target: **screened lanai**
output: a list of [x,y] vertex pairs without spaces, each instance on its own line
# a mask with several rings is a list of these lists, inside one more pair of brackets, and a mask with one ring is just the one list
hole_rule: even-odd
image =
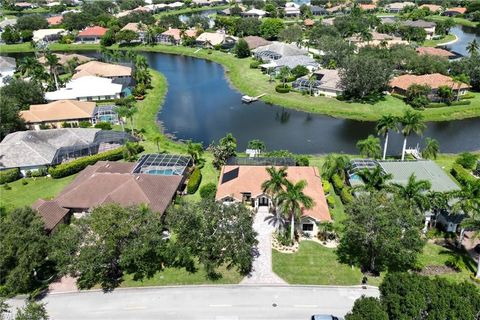
[[159,175],[184,175],[188,167],[192,165],[192,158],[189,156],[176,155],[168,154],[148,154],[142,156],[135,167],[132,173],[137,173]]

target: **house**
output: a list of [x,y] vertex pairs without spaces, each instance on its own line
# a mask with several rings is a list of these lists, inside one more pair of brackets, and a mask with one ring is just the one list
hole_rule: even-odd
[[359,4],[359,6],[362,10],[367,11],[375,11],[377,9],[377,5],[374,3],[370,4]]
[[466,13],[467,9],[468,8],[460,7],[452,7],[454,8],[449,8],[444,11],[442,15],[452,17],[459,15],[462,15]]
[[438,91],[439,87],[443,86],[447,86],[452,88],[455,96],[459,96],[463,95],[467,93],[470,86],[464,83],[454,81],[451,77],[447,76],[437,73],[433,74],[419,75],[413,75],[407,74],[395,77],[391,80],[389,84],[392,89],[392,92],[403,95],[405,95],[409,87],[414,84],[430,86],[431,92],[427,97],[432,101],[437,101],[442,100],[438,96]]
[[146,30],[141,23],[137,23],[131,22],[132,23],[127,23],[121,30],[121,31],[125,31],[127,30],[135,32],[138,36],[138,41],[143,43],[146,39]]
[[437,13],[437,12],[441,11],[442,7],[440,5],[430,4],[424,4],[418,7],[421,9],[427,9],[432,13]]
[[70,219],[69,210],[60,206],[57,202],[53,201],[49,201],[42,199],[38,199],[31,207],[39,214],[44,224],[46,230],[48,234],[55,232],[59,226],[63,224],[67,224]]
[[[226,204],[233,203],[242,203],[253,208],[255,210],[276,210],[275,206],[271,196],[263,192],[261,185],[270,178],[267,170],[268,166],[260,165],[227,165],[222,167],[218,184],[216,196],[216,200]],[[323,221],[331,221],[331,218],[323,189],[320,175],[316,167],[305,167],[289,166],[287,169],[287,179],[294,183],[304,180],[308,183],[303,192],[314,200],[314,205],[312,209],[308,209],[302,208],[302,215],[299,229],[303,232],[313,236],[317,235],[317,224]]]
[[5,83],[7,81],[12,78],[15,72],[16,68],[16,62],[15,58],[9,57],[0,56],[0,87],[2,87]]
[[51,129],[36,131],[18,131],[7,135],[0,144],[0,170],[15,168],[20,168],[21,173],[25,175],[27,171],[33,171],[53,165],[59,164],[68,160],[95,154],[119,147],[127,141],[131,141],[135,140],[129,134],[119,131],[112,131],[96,129],[74,128],[65,128],[61,129]]
[[[67,66],[69,61],[74,60],[78,64],[82,64],[92,60],[94,59],[87,56],[86,56],[74,53],[72,54],[67,54],[53,53],[58,59],[59,66],[63,67],[59,69],[59,72],[65,71],[65,67]],[[46,56],[42,56],[38,58],[38,60],[42,65],[47,65],[47,61],[45,57]]]
[[108,31],[108,29],[98,26],[95,26],[91,27],[87,27],[83,30],[78,33],[77,40],[83,43],[96,43],[100,42],[101,37]]
[[466,218],[466,214],[450,214],[446,212],[442,212],[437,216],[436,220],[437,226],[441,226],[444,231],[449,232],[456,232],[460,225],[462,221]]
[[300,6],[297,4],[293,2],[288,2],[285,4],[284,13],[285,17],[296,17],[300,16]]
[[222,0],[192,0],[192,4],[199,6],[204,6],[217,5],[225,2]]
[[316,6],[310,6],[310,8],[312,15],[317,16],[321,16],[328,15],[329,13],[324,7]]
[[447,59],[453,59],[457,58],[457,54],[454,53],[447,50],[435,47],[420,47],[416,48],[416,50],[419,55],[431,55],[436,56],[443,57]]
[[343,93],[343,89],[340,84],[341,81],[338,70],[320,69],[313,72],[315,78],[312,82],[308,77],[302,77],[296,80],[292,83],[292,87],[297,90],[302,91],[309,93],[313,93],[314,96],[324,95],[328,97],[335,97]]
[[404,26],[424,29],[427,34],[427,39],[431,39],[435,34],[436,23],[434,22],[427,21],[421,20],[408,20],[400,22],[403,27]]
[[15,18],[9,18],[11,19],[6,18],[1,21],[0,22],[0,32],[2,32],[4,31],[6,27],[12,27],[16,25],[17,21],[17,19]]
[[86,121],[91,123],[94,116],[94,112],[97,104],[93,102],[84,102],[73,100],[59,100],[47,104],[31,105],[29,110],[20,111],[20,116],[27,124],[30,129],[36,130],[40,130],[42,126],[47,126],[51,128],[62,128],[62,124],[65,122],[78,127],[79,122]]
[[76,67],[75,72],[76,73],[72,76],[72,80],[76,80],[86,76],[93,76],[111,79],[112,83],[121,84],[125,86],[130,84],[132,80],[132,69],[131,67],[115,64],[106,63],[97,61],[90,61]]
[[113,83],[111,79],[93,76],[83,76],[83,77],[72,80],[66,84],[65,88],[60,89],[52,92],[45,92],[45,98],[47,101],[64,100],[95,101],[119,99],[121,97],[122,89],[122,84]]
[[53,26],[61,24],[63,20],[63,16],[61,15],[57,15],[59,16],[54,16],[47,18],[47,21],[49,26]]
[[31,9],[35,7],[37,7],[37,5],[32,3],[26,2],[17,2],[13,5],[17,8],[21,10],[27,9]]
[[260,19],[266,16],[266,11],[258,9],[253,8],[253,9],[243,12],[241,14],[242,17],[252,17]]
[[171,29],[167,30],[158,36],[157,37],[157,42],[163,44],[180,45],[183,37],[188,37],[195,38],[197,34],[197,30],[193,29],[183,30],[175,28],[169,28]]
[[260,69],[265,70],[273,69],[277,73],[283,67],[288,67],[290,70],[298,66],[303,66],[307,68],[310,72],[318,68],[319,64],[314,59],[309,56],[305,55],[295,55],[293,56],[285,56],[275,60],[271,60],[271,61],[265,64],[260,65]]
[[272,42],[265,39],[261,37],[257,36],[247,36],[243,38],[247,43],[250,50],[253,50],[259,47],[270,45]]
[[313,27],[315,23],[315,21],[311,19],[305,19],[303,22],[304,26],[308,28]]
[[233,48],[237,40],[237,37],[230,36],[219,30],[220,31],[214,32],[205,32],[198,36],[196,40],[197,45],[207,48],[212,48],[217,46],[221,46],[224,48]]
[[411,6],[415,7],[415,3],[406,1],[407,2],[396,2],[388,4],[385,6],[385,10],[390,13],[398,13],[407,7]]
[[50,42],[57,41],[62,35],[66,33],[66,29],[41,29],[33,31],[33,36],[32,41],[37,42],[41,41]]
[[390,47],[395,45],[402,44],[407,45],[409,41],[403,41],[400,37],[394,36],[387,34],[380,33],[373,31],[370,33],[372,37],[370,41],[365,41],[359,36],[353,36],[346,39],[348,41],[353,44],[358,48],[361,48],[365,46],[383,46]]
[[265,62],[269,62],[273,60],[277,60],[283,57],[292,56],[307,55],[307,51],[300,48],[293,44],[289,44],[281,42],[271,42],[273,43],[263,46],[259,47],[253,50],[254,54],[256,58]]

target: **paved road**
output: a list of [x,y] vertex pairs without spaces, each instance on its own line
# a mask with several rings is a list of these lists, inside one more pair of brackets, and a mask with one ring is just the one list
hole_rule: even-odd
[[264,319],[308,319],[313,313],[331,313],[342,316],[350,310],[355,300],[364,294],[370,296],[378,296],[378,289],[372,289],[323,287],[235,285],[231,286],[215,286],[177,287],[129,289],[120,289],[107,294],[97,291],[91,291],[75,293],[50,294],[42,301],[47,303],[47,309],[52,320],[129,319],[158,319],[167,320],[180,319],[223,320]]
[[275,227],[267,221],[265,220],[270,214],[267,207],[259,207],[259,209],[255,216],[255,219],[253,225],[254,230],[258,233],[257,238],[258,242],[257,251],[257,255],[252,266],[252,272],[242,280],[241,284],[285,284],[287,283],[272,271],[272,247],[271,243],[272,237]]

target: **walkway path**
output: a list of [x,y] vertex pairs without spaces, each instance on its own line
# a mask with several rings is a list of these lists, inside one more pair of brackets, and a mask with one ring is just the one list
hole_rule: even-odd
[[272,271],[272,257],[271,240],[272,234],[275,228],[264,219],[269,216],[268,207],[260,207],[255,217],[253,227],[258,234],[257,238],[258,242],[257,253],[256,251],[257,256],[254,261],[251,274],[247,276],[242,280],[241,284],[285,284],[287,283]]

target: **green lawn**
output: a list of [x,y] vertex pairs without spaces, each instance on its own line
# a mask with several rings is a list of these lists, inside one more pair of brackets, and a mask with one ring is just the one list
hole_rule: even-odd
[[448,43],[458,38],[453,34],[448,34],[440,39],[430,40],[426,40],[423,44],[423,46],[430,47],[440,46],[446,43]]
[[[472,27],[477,27],[479,24],[476,22],[474,22],[464,18],[457,18],[453,17],[452,19],[454,20],[455,24],[467,26]],[[433,15],[425,18],[425,20],[434,21],[434,22],[443,21],[451,18],[446,16]]]
[[212,284],[238,284],[243,278],[235,269],[228,270],[225,268],[220,268],[219,270],[223,277],[215,281],[206,279],[206,274],[203,268],[199,268],[198,272],[190,273],[183,269],[168,268],[163,271],[156,274],[152,278],[141,281],[134,281],[130,275],[124,277],[124,281],[121,285],[121,287],[138,287],[155,286],[178,285],[189,285]]
[[[9,184],[11,186],[11,190],[6,190],[2,187],[0,187],[0,206],[3,206],[8,209],[12,209],[18,207],[29,206],[37,200],[41,198],[46,199],[50,199],[54,197],[68,184],[74,179],[76,175],[72,175],[61,179],[54,179],[46,177],[21,179]],[[29,181],[27,185],[22,184],[23,180]]]

